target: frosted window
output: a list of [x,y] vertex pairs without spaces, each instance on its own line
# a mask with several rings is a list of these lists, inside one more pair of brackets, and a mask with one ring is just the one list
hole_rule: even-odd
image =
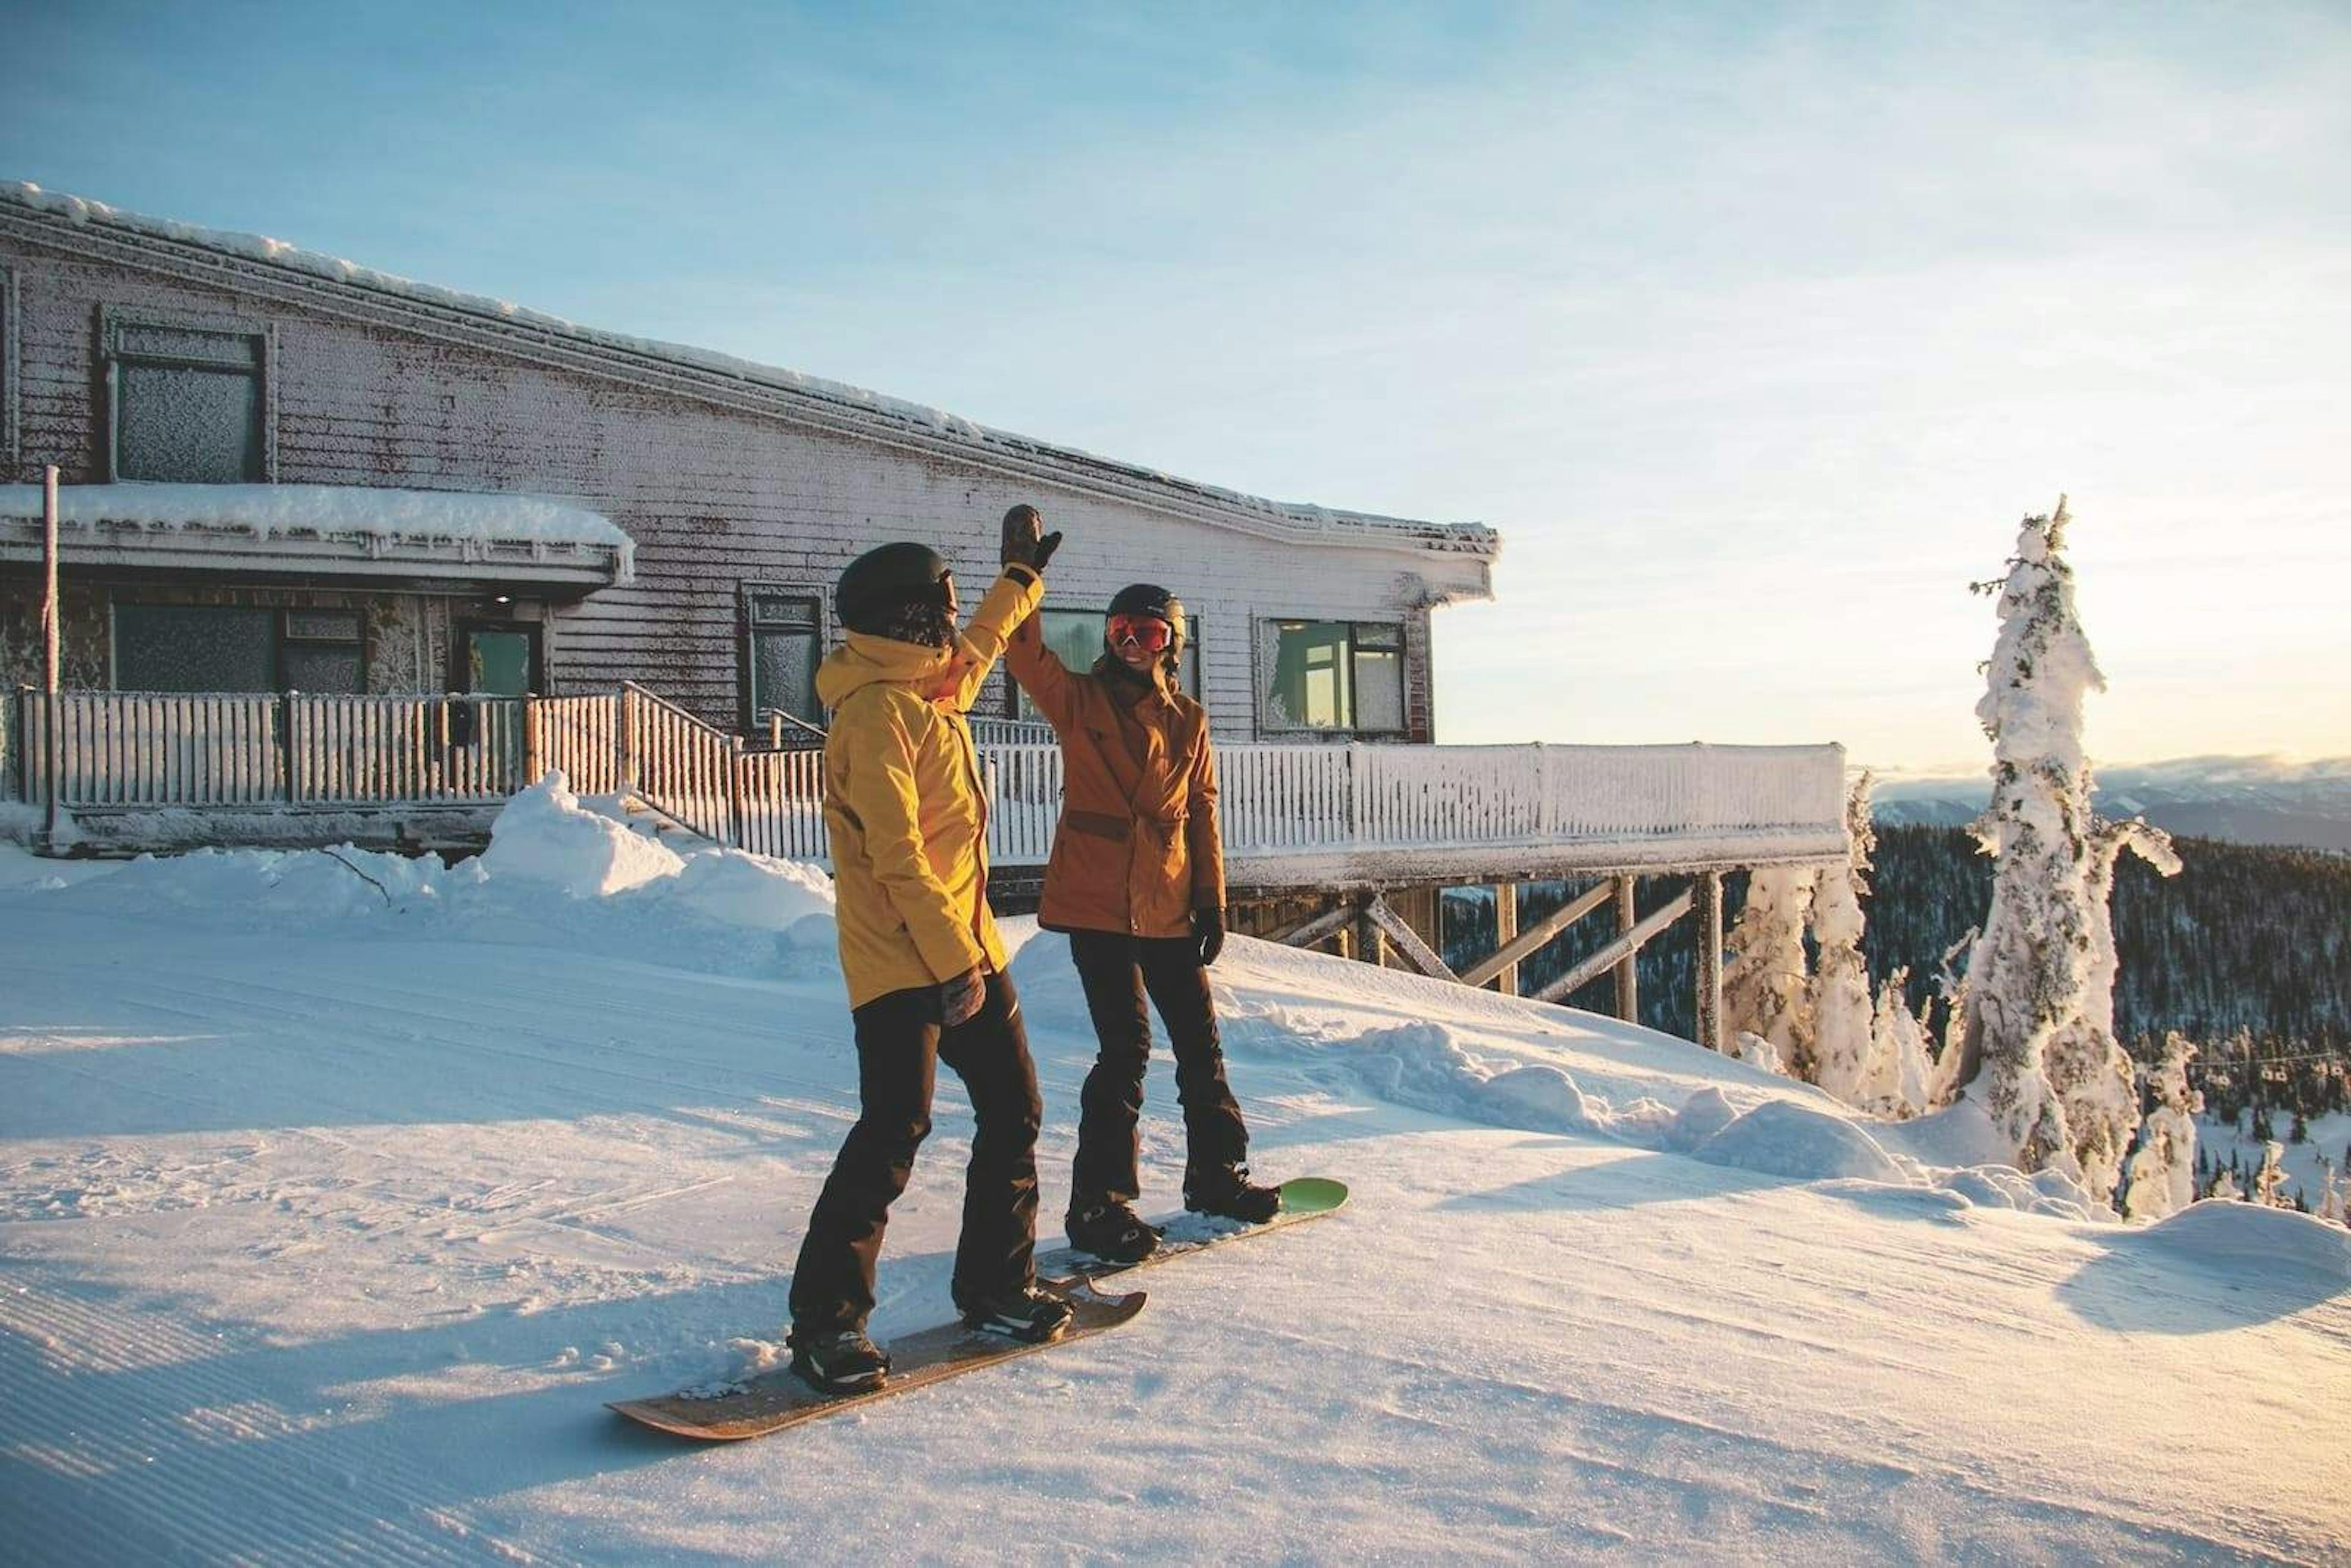
[[1272,693],[1278,722],[1288,728],[1345,728],[1353,727],[1353,699],[1348,657],[1349,628],[1345,623],[1319,622],[1278,622]]
[[287,689],[298,692],[324,695],[357,695],[364,692],[360,650],[355,645],[313,644],[288,643],[283,651],[283,669]]
[[114,468],[120,479],[204,483],[256,482],[266,478],[264,339],[258,334],[120,322],[112,324],[109,370],[112,388]]
[[115,685],[122,691],[266,693],[276,690],[276,612],[266,609],[203,606],[117,605],[114,610]]
[[816,597],[754,590],[749,593],[751,718],[754,727],[764,723],[768,713],[778,709],[809,723],[820,722],[820,705],[815,692],[814,677],[821,654],[819,607]]
[[1272,676],[1267,695],[1268,728],[1326,730],[1365,735],[1400,734],[1405,728],[1403,628],[1394,624],[1301,621],[1269,622]]
[[[1043,640],[1071,671],[1080,674],[1089,672],[1103,651],[1107,611],[1046,609],[1039,612]],[[1200,622],[1187,616],[1186,640],[1178,663],[1178,688],[1196,699],[1199,694]],[[1016,685],[1014,715],[1019,719],[1043,723],[1043,716]]]
[[1405,728],[1402,652],[1357,647],[1353,667],[1357,700],[1356,728],[1366,733],[1395,733]]

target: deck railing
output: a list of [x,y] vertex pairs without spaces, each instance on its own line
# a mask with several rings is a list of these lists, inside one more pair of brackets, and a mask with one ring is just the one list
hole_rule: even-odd
[[[632,683],[617,692],[560,697],[66,693],[56,698],[60,804],[75,812],[492,803],[558,768],[578,794],[625,796],[712,840],[783,857],[823,859],[820,750],[755,748]],[[1775,836],[1823,847],[1843,841],[1843,753],[1835,747],[1385,746],[1242,743],[1219,747],[1220,825],[1232,861],[1457,851],[1461,858],[1581,842],[1673,844]],[[978,747],[995,865],[1038,866],[1049,856],[1062,789],[1059,747],[1026,739]],[[46,800],[50,699],[26,689],[13,703],[5,762],[12,791],[26,801]]]

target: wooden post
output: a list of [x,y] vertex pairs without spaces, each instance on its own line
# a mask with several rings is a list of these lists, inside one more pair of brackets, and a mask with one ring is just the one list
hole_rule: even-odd
[[632,692],[624,681],[616,698],[615,763],[616,791],[624,800],[635,793]]
[[[1618,1017],[1627,1022],[1638,1023],[1638,990],[1636,954],[1628,954],[1615,970],[1616,1012]],[[1635,922],[1635,876],[1629,873],[1615,880],[1615,910],[1620,935],[1632,931]]]
[[542,739],[540,725],[540,697],[527,693],[522,700],[523,735],[523,768],[517,789],[536,783],[540,776],[542,765]]
[[728,796],[728,841],[736,848],[748,848],[745,828],[745,798],[743,787],[743,767],[744,743],[741,736],[729,736],[726,763]]
[[1724,1045],[1721,1036],[1722,996],[1723,900],[1721,873],[1711,869],[1701,874],[1698,890],[1700,906],[1697,973],[1697,1043],[1719,1053]]
[[[1518,911],[1518,883],[1505,882],[1494,884],[1497,922],[1497,951],[1506,948],[1519,932]],[[1498,971],[1491,983],[1501,994],[1516,996],[1519,990],[1520,967],[1514,961]]]
[[297,751],[294,737],[294,702],[297,693],[281,693],[277,698],[279,760],[282,773],[282,796],[289,803],[297,800]]
[[58,468],[52,464],[44,468],[44,555],[45,593],[43,608],[45,718],[45,784],[47,799],[44,848],[47,852],[56,853],[59,841],[62,755],[59,738],[61,706],[61,607],[58,579],[59,526]]
[[1357,904],[1353,926],[1355,944],[1355,956],[1365,962],[1381,966],[1384,966],[1384,939],[1380,925],[1373,913],[1374,905],[1380,894],[1375,891]]

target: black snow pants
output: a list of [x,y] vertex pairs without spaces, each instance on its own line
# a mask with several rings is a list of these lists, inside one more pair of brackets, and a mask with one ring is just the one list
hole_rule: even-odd
[[965,1023],[944,1029],[938,994],[929,988],[893,992],[852,1010],[860,1071],[861,1111],[815,1206],[793,1275],[789,1301],[794,1328],[808,1333],[863,1326],[873,1307],[876,1268],[891,1204],[905,1190],[917,1147],[929,1133],[937,1062],[944,1061],[962,1078],[977,1125],[967,1170],[961,1234],[952,1279],[957,1308],[1032,1284],[1035,1222],[1040,1197],[1034,1152],[1043,1111],[1016,992],[1008,977],[990,974],[982,1008]]
[[1109,1197],[1132,1203],[1140,1195],[1138,1127],[1151,1044],[1146,998],[1155,1007],[1169,1034],[1187,1139],[1187,1190],[1245,1161],[1248,1135],[1241,1112],[1228,1083],[1207,975],[1194,940],[1078,930],[1070,934],[1071,951],[1099,1042],[1099,1055],[1082,1087],[1079,1144],[1073,1169],[1073,1198]]

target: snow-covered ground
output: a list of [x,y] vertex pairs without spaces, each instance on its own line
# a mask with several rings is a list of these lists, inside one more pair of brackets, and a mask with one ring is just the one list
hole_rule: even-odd
[[[2091,1220],[2062,1186],[1979,1166],[1982,1128],[1964,1111],[1902,1128],[1859,1123],[1805,1088],[1619,1023],[1238,940],[1214,973],[1261,1173],[1341,1176],[1355,1200],[1333,1220],[1142,1275],[1150,1308],[1119,1332],[758,1443],[697,1448],[628,1427],[601,1405],[772,1363],[798,1231],[854,1109],[854,1067],[821,883],[796,868],[720,852],[674,853],[542,790],[511,809],[489,856],[453,870],[365,853],[213,853],[96,870],[0,854],[0,1556],[18,1562],[869,1561],[1949,1560],[2053,1562],[2351,1556],[2343,1412],[2351,1395],[2351,1231],[2250,1205],[2205,1204],[2153,1228]],[[877,1331],[942,1318],[969,1121],[946,1074],[938,1124],[889,1236]],[[1060,1214],[1090,1037],[1062,940],[1008,922],[1044,1092],[1047,1230]],[[1183,1148],[1165,1062],[1150,1082],[1146,1207],[1172,1205]]]

